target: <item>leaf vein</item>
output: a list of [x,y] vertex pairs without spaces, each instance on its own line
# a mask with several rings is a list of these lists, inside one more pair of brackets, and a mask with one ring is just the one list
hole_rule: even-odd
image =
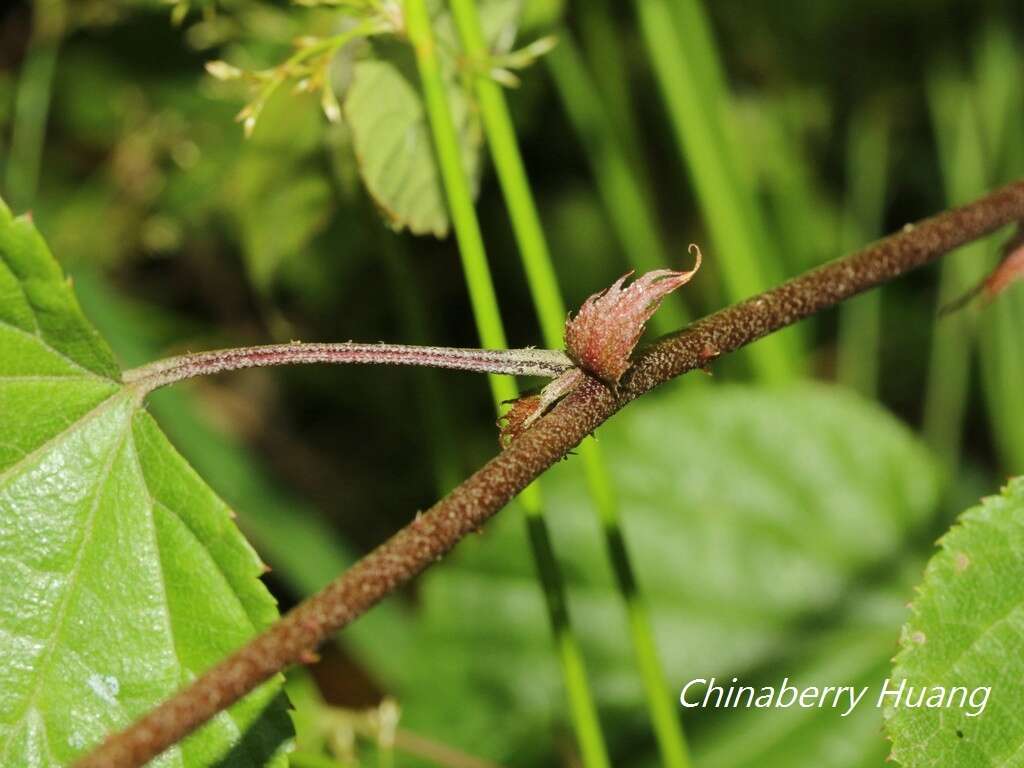
[[118,396],[122,391],[114,390],[111,395],[63,429],[28,453],[16,462],[0,473],[0,488],[27,464],[48,450],[71,433],[83,427],[89,422],[111,409],[118,401]]
[[[51,352],[69,364],[82,372],[82,374],[99,380],[115,382],[114,380],[103,377],[79,363],[51,345],[39,332],[34,333],[30,333],[19,327],[4,320],[0,319],[0,325],[9,328],[18,333],[28,337],[34,340]],[[34,309],[33,311],[33,317],[35,322]]]
[[[112,468],[117,456],[124,445],[128,429],[115,441],[104,463],[103,471],[97,475],[99,480],[91,504],[82,539],[75,556],[75,563],[68,576],[66,590],[54,620],[54,630],[51,635],[47,646],[40,655],[34,674],[35,678],[32,689],[16,719],[23,720],[30,709],[34,708],[41,686],[45,670],[62,634],[62,627],[67,610],[76,591],[78,575],[95,528],[95,522],[101,499],[109,481]],[[13,740],[9,738],[4,747],[4,764],[7,759]],[[47,739],[47,750],[51,749]]]

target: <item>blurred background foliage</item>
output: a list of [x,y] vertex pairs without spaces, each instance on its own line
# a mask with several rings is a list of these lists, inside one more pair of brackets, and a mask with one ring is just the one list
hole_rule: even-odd
[[[1024,174],[1024,9],[1019,3],[945,0],[761,3],[641,0],[629,3],[532,1],[521,12],[517,47],[554,31],[560,46],[526,69],[508,96],[563,292],[571,307],[633,266],[683,265],[690,240],[705,248],[705,270],[657,320],[659,332],[840,254],[915,219]],[[693,677],[868,684],[885,678],[911,592],[934,540],[962,507],[1024,468],[1024,286],[936,321],[936,309],[977,283],[997,259],[1004,232],[942,262],[718,364],[710,387],[683,380],[638,403],[599,432],[672,690]],[[337,10],[238,0],[172,6],[145,1],[39,0],[9,5],[0,20],[0,191],[16,211],[28,210],[73,278],[87,312],[129,366],[179,351],[287,340],[375,340],[467,346],[477,343],[454,241],[395,232],[360,180],[358,125],[325,120],[318,95],[282,88],[269,100],[249,140],[235,121],[245,90],[203,73],[211,58],[258,70],[283,61],[296,37],[336,33]],[[150,407],[180,450],[239,513],[239,523],[273,569],[267,580],[285,608],[316,589],[438,497],[498,448],[486,382],[472,375],[381,369],[301,368],[242,372],[157,393]],[[576,765],[556,659],[518,510],[512,507],[420,580],[347,630],[316,665],[290,679],[299,730],[296,765]],[[615,766],[658,764],[620,603],[577,462],[559,464],[545,487],[549,521]],[[696,766],[878,766],[887,753],[879,711],[866,707],[845,720],[832,710],[689,711],[684,719]],[[490,168],[481,161],[478,209],[512,346],[537,344],[540,337],[502,198]]]

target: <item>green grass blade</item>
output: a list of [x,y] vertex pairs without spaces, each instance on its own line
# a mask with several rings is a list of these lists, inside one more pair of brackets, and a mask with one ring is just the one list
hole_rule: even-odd
[[1021,396],[1021,384],[1024,380],[1024,353],[1021,348],[1020,334],[1024,324],[1024,296],[1018,286],[1014,292],[1001,296],[986,310],[982,320],[979,348],[985,397],[995,442],[1004,468],[1010,474],[1024,473],[1024,400]]
[[809,97],[784,96],[774,98],[750,99],[734,106],[728,115],[736,132],[752,137],[746,146],[734,147],[745,154],[738,160],[754,174],[752,180],[764,202],[767,227],[780,263],[787,273],[793,274],[816,267],[835,249],[835,210],[814,175],[815,165],[807,155],[804,134],[806,123],[817,118],[807,116],[816,109]]
[[58,46],[55,41],[31,46],[24,62],[18,83],[11,146],[5,177],[7,197],[13,206],[20,209],[28,207],[34,199],[37,187],[46,121],[50,99],[50,89],[56,65]]
[[[840,236],[840,252],[847,252],[878,236],[882,230],[886,196],[889,142],[889,126],[881,112],[863,109],[855,113],[848,130],[846,149],[846,178],[847,190]],[[840,308],[837,359],[837,380],[869,397],[875,397],[878,389],[880,359],[882,290],[877,289],[846,303]]]
[[[459,142],[450,109],[428,14],[423,0],[412,0],[407,3],[406,16],[409,38],[414,48],[429,122],[434,141],[434,146],[444,185],[448,205],[468,286],[471,305],[480,340],[484,347],[498,349],[507,347],[507,341],[487,260],[482,235],[476,215],[469,180],[463,168]],[[514,382],[507,377],[488,375],[493,397],[497,404],[516,398],[518,394]]]
[[[1024,398],[1020,398],[1020,382],[1024,380],[1024,346],[1020,342],[1020,330],[1024,325],[1024,291],[1018,286],[1005,292],[982,313],[979,335],[979,352],[984,396],[994,437],[1004,468],[1011,474],[1024,473]],[[1024,77],[1019,68],[1020,50],[1011,33],[1004,26],[992,26],[982,37],[976,65],[976,91],[982,130],[993,182],[1013,178],[1024,172],[1024,155],[1019,138],[1024,130]]]
[[[500,86],[488,77],[477,77],[474,89],[493,161],[513,224],[513,232],[529,278],[529,286],[547,346],[560,347],[566,314],[550,255],[519,151],[508,107]],[[473,0],[452,0],[451,7],[467,55],[472,58],[483,58],[489,55],[483,36]]]
[[[475,89],[491,154],[505,198],[546,344],[550,347],[561,347],[566,310],[521,155],[504,93],[496,82],[485,76],[475,79]],[[624,542],[616,497],[608,479],[609,473],[596,442],[586,441],[580,447],[589,489],[603,526],[614,572],[628,612],[633,642],[646,692],[648,705],[665,765],[675,768],[684,768],[689,765],[683,733],[657,652],[650,620],[638,590]],[[468,56],[474,60],[488,55],[474,0],[450,0],[456,24]]]
[[[486,347],[501,348],[507,345],[468,180],[461,162],[459,145],[445,91],[425,0],[408,0],[405,7],[408,34],[414,48],[436,152],[482,344]],[[525,510],[532,551],[547,604],[567,691],[572,718],[584,764],[590,768],[603,768],[610,765],[599,720],[586,675],[578,642],[572,632],[564,583],[556,562],[542,510],[539,486],[534,483],[519,496]],[[513,379],[491,376],[490,381],[496,407],[500,412],[502,403],[518,395]],[[555,296],[534,291],[538,306],[550,307]]]
[[[601,197],[619,241],[632,267],[639,272],[679,265],[672,262],[665,250],[652,213],[654,209],[633,167],[624,143],[619,140],[612,127],[614,122],[607,112],[602,97],[591,78],[570,30],[564,27],[556,32],[559,43],[544,59],[564,107],[576,133],[583,145]],[[687,322],[688,316],[682,306],[682,299],[672,296],[651,319],[652,329],[662,334],[678,329]]]
[[27,208],[33,203],[37,190],[53,81],[62,34],[65,13],[62,0],[37,0],[34,4],[33,32],[22,66],[16,89],[10,151],[5,172],[5,195],[9,204],[19,210]]
[[[930,353],[923,428],[925,439],[948,468],[955,468],[959,461],[969,388],[972,339],[968,312],[959,311],[938,319],[935,324]],[[947,201],[951,204],[957,204],[984,190],[987,185],[982,143],[976,116],[972,110],[963,108],[968,99],[963,84],[958,77],[945,69],[932,75],[928,82],[928,96]],[[989,247],[984,241],[970,245],[944,259],[941,271],[938,306],[956,299],[973,287],[984,273]]]
[[977,106],[985,143],[987,160],[999,179],[1015,178],[1024,164],[1019,139],[1024,113],[1021,101],[1024,96],[1024,76],[1020,69],[1020,49],[1009,25],[992,23],[980,36],[975,65],[974,102]]
[[631,642],[645,693],[647,706],[663,764],[672,768],[687,768],[691,765],[685,733],[677,711],[676,698],[668,689],[666,674],[659,654],[647,605],[637,581],[620,520],[620,504],[610,479],[611,475],[598,444],[591,441],[580,447],[589,492],[596,507],[617,587],[625,605]]
[[[720,266],[728,295],[732,300],[744,299],[764,289],[782,276],[782,270],[767,240],[759,209],[749,188],[742,183],[730,149],[724,112],[727,94],[707,24],[697,0],[674,0],[676,7],[667,0],[636,0],[640,25],[685,165],[689,170],[701,209],[714,242],[716,263]],[[798,356],[795,351],[795,337],[787,333],[773,335],[751,347],[748,355],[758,378],[769,381],[789,380],[799,373]]]

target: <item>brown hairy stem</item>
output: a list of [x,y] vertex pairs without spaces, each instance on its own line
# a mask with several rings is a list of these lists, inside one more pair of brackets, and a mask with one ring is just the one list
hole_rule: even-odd
[[926,264],[957,247],[1024,218],[1024,181],[1018,181],[967,205],[920,222],[844,258],[829,263],[786,282],[776,288],[714,313],[643,350],[619,383],[617,397],[598,381],[588,378],[504,450],[423,515],[418,517],[321,591],[284,616],[277,623],[121,733],[110,736],[99,748],[76,764],[80,768],[132,768],[143,765],[279,671],[303,659],[305,654],[447,553],[461,538],[476,530],[540,474],[566,454],[625,404],[664,382],[844,300]]

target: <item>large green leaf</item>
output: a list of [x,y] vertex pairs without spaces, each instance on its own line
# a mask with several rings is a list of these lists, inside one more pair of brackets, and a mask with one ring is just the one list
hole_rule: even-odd
[[[236,529],[230,511],[176,452],[141,405],[135,390],[120,383],[120,372],[106,344],[84,319],[69,285],[29,219],[15,219],[0,202],[0,757],[2,765],[64,766],[113,730],[125,726],[276,618],[276,604],[258,579],[263,565]],[[264,686],[153,763],[161,766],[256,765],[284,760],[280,750],[291,731],[277,680]]]
[[[708,391],[647,396],[597,432],[621,499],[627,543],[653,616],[661,654],[672,690],[693,677],[742,675],[789,651],[811,618],[832,616],[855,584],[873,572],[888,573],[903,554],[908,538],[935,509],[938,481],[931,460],[909,432],[880,409],[846,391],[803,384],[783,391],[724,385]],[[409,726],[495,759],[527,764],[521,749],[550,750],[551,723],[563,722],[564,700],[543,601],[538,589],[521,518],[504,512],[478,536],[461,543],[453,558],[427,574],[421,587],[425,650],[432,662],[421,669],[387,670],[406,682],[396,691]],[[574,625],[584,644],[594,688],[603,708],[616,710],[603,720],[615,737],[635,739],[631,715],[643,711],[643,694],[626,630],[627,620],[607,563],[602,536],[574,461],[555,466],[542,480],[555,547],[569,584]],[[880,749],[880,719],[869,725],[848,718],[836,728],[854,727],[852,739],[869,739],[865,749]],[[430,680],[463,680],[461,691],[474,690],[472,711]],[[873,663],[884,663],[877,625],[864,635]],[[894,645],[902,615],[890,613],[888,649]]]
[[[1024,703],[1024,663],[1020,654],[1024,629],[1024,478],[1013,479],[999,496],[984,499],[981,505],[968,510],[940,542],[941,548],[928,565],[922,587],[912,607],[912,617],[904,628],[890,688],[897,688],[903,680],[918,691],[926,687],[930,698],[938,685],[947,690],[963,686],[968,692],[967,706],[961,706],[961,695],[955,692],[953,706],[920,707],[890,706],[886,709],[887,729],[893,741],[893,756],[902,766],[957,766],[961,768],[1024,765],[1024,725],[1020,716]],[[982,712],[977,709],[984,697],[983,686],[992,688]]]
[[[406,43],[390,40],[371,43],[369,55],[354,63],[351,82],[343,99],[343,112],[352,132],[352,142],[364,184],[392,227],[398,230],[406,228],[414,234],[431,234],[443,238],[448,233],[449,219],[412,51]],[[479,178],[482,131],[471,95],[469,79],[457,70],[458,41],[449,12],[436,2],[430,8],[438,49],[448,88],[448,96],[460,142],[465,173],[475,181]],[[480,10],[485,35],[494,52],[505,52],[511,45],[520,9],[520,0],[483,0]]]
[[[148,408],[171,440],[188,461],[239,514],[238,524],[247,537],[257,546],[283,587],[302,598],[317,591],[356,561],[357,553],[329,526],[316,508],[276,480],[273,467],[264,463],[240,437],[206,419],[200,390],[185,384],[156,391],[148,400]],[[167,333],[167,329],[181,329],[180,318],[117,293],[93,270],[75,270],[76,292],[86,312],[119,356],[128,365],[142,364],[161,356],[169,346],[181,346],[181,340]],[[370,669],[380,657],[412,664],[418,660],[414,627],[401,600],[383,602],[334,639]]]

